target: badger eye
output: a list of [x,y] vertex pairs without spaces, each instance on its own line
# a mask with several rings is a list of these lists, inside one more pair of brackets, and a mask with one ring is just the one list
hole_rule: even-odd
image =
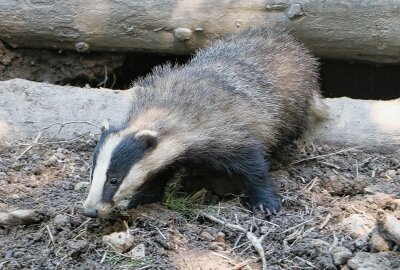
[[118,179],[116,178],[111,178],[110,181],[110,185],[114,185],[114,186],[118,184]]

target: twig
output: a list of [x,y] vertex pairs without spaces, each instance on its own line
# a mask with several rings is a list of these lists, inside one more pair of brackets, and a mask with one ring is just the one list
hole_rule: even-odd
[[320,163],[325,165],[336,169],[338,170],[342,169],[340,167],[334,164],[328,162],[322,161],[317,161]]
[[48,232],[50,239],[51,243],[54,244],[55,240],[54,242],[54,237],[50,229],[49,225],[46,225],[46,228]]
[[[100,129],[101,128],[97,125],[91,122],[87,121],[68,121],[70,122],[58,123],[54,123],[41,129],[33,141],[27,147],[16,159],[17,160],[18,160],[36,145],[42,145],[46,144],[61,143],[74,141],[79,138],[87,134],[88,133],[85,133],[73,139],[64,141],[59,141],[51,142],[50,140],[54,138],[58,135],[59,135],[61,131],[66,125],[75,124],[86,124],[94,126]],[[47,130],[56,125],[60,125],[60,127],[57,133],[47,140],[45,142],[39,143],[39,139],[40,139],[44,131]]]
[[319,229],[323,229],[330,220],[332,217],[333,216],[329,213],[326,217],[324,221],[319,227]]
[[100,264],[103,264],[106,258],[107,254],[107,250],[106,250],[103,255],[101,261],[100,259]]
[[108,80],[108,74],[107,67],[108,66],[104,65],[105,72],[105,76],[103,81],[98,84],[97,87],[98,87],[103,84],[103,87],[106,88],[106,84]]
[[38,141],[40,138],[43,132],[44,131],[40,131],[31,144],[26,148],[25,149],[16,159],[17,160],[18,160],[32,148],[38,143]]
[[242,262],[235,265],[232,269],[233,270],[237,270],[241,269],[249,264],[249,263],[253,260],[249,259],[247,260],[246,260]]
[[311,222],[311,220],[306,220],[308,221],[305,221],[294,226],[285,230],[286,231],[281,232],[281,234],[283,234],[294,229],[303,225],[307,223]]
[[358,162],[356,159],[356,178],[360,177],[359,176],[359,169]]
[[333,153],[322,155],[315,156],[298,160],[291,163],[289,164],[292,165],[297,164],[302,162],[316,159],[330,156],[339,154],[340,153],[346,152],[351,150],[356,149],[363,147],[364,146],[355,146],[357,147],[353,147],[341,150]]
[[164,234],[160,231],[158,227],[155,227],[158,232],[162,237],[164,240],[168,240],[167,239]]
[[211,215],[206,213],[201,212],[200,215],[207,219],[208,219],[227,228],[235,231],[239,231],[245,233],[252,246],[255,248],[259,255],[261,259],[262,263],[262,269],[265,270],[267,269],[267,263],[264,250],[262,246],[262,242],[265,236],[266,235],[264,235],[259,238],[256,237],[252,232],[248,231],[241,226],[230,223],[228,221],[222,220]]

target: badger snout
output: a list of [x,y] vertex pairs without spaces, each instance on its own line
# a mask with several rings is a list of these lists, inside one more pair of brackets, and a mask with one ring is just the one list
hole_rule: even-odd
[[96,218],[98,215],[98,211],[96,209],[90,208],[84,208],[83,211],[83,215],[87,217],[94,218]]

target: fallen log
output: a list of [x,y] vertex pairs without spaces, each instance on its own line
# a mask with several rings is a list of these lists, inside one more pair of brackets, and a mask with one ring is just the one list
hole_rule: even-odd
[[[89,133],[99,133],[99,127],[105,119],[115,123],[123,121],[129,108],[129,91],[123,91],[89,88],[82,88],[67,86],[59,86],[43,83],[32,82],[19,79],[15,79],[8,81],[0,82],[0,136],[9,140],[31,140],[37,138],[40,134],[40,139],[49,138],[61,140],[70,140],[82,134]],[[361,149],[385,153],[392,153],[400,148],[400,99],[388,101],[360,100],[355,100],[347,98],[328,98],[323,100],[327,107],[329,116],[309,139],[319,143],[345,147],[360,146]]]
[[160,53],[187,54],[200,47],[204,47],[210,40],[251,26],[270,25],[290,30],[318,56],[328,58],[363,60],[381,63],[400,63],[400,21],[398,17],[400,10],[400,3],[396,0],[350,0],[336,1],[302,0],[295,1],[283,0],[216,1],[208,0],[195,0],[191,1],[177,0],[161,1],[157,0],[143,1],[120,0],[80,1],[31,0],[19,1],[0,0],[0,39],[15,47],[32,47],[66,49],[75,49],[81,52],[98,50],[107,51],[150,51]]

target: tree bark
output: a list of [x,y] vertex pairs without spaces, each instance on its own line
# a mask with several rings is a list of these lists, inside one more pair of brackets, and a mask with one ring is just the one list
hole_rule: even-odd
[[0,39],[15,47],[32,47],[66,49],[75,49],[81,52],[98,50],[107,51],[148,51],[160,53],[187,54],[192,53],[195,49],[206,46],[209,41],[217,37],[236,32],[251,26],[269,25],[290,30],[317,56],[328,58],[371,61],[381,63],[400,63],[400,2],[396,0],[347,0],[337,1],[315,0],[253,0],[243,1],[239,0],[223,1],[199,0],[149,0],[145,1],[115,0],[84,1],[28,0],[18,1],[0,0]]
[[[112,123],[117,123],[124,120],[129,109],[129,91],[120,91],[104,89],[82,88],[67,86],[57,86],[44,83],[40,83],[17,79],[0,82],[0,136],[9,140],[32,140],[42,129],[41,140],[58,135],[52,140],[64,140],[73,138],[87,132],[99,133],[99,128],[89,123],[100,126],[104,120],[108,120]],[[400,99],[387,101],[355,100],[347,98],[324,99],[330,117],[318,127],[310,138],[310,141],[342,147],[360,146],[361,149],[384,153],[392,153],[400,149]],[[67,123],[63,129],[59,131],[60,123]],[[51,125],[55,125],[50,128],[42,130]]]

